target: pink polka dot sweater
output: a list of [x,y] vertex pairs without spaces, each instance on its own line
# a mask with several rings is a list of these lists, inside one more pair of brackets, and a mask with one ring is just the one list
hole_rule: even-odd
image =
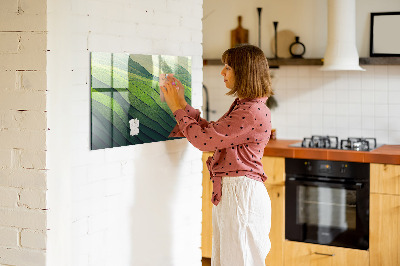
[[213,185],[213,193],[211,201],[214,205],[218,205],[222,197],[221,181],[224,176],[245,176],[263,182],[267,179],[261,163],[263,155],[264,149],[270,139],[271,121],[270,111],[266,105],[267,97],[263,98],[235,100],[226,114],[224,114],[217,122],[209,122],[200,117],[200,111],[195,109],[188,104],[184,110],[180,109],[174,112],[174,116],[179,123],[171,132],[170,137],[186,137],[191,144],[202,151],[214,151],[214,155],[208,158],[207,163]]

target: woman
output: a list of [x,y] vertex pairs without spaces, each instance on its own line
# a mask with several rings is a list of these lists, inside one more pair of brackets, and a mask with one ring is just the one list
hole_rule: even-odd
[[261,162],[264,149],[268,142],[270,136],[271,124],[270,111],[266,105],[266,100],[272,93],[268,64],[265,56],[259,48],[251,45],[245,45],[229,49],[222,54],[222,61],[225,65],[221,72],[225,85],[229,90],[227,95],[232,95],[237,97],[228,111],[217,122],[208,122],[200,117],[200,111],[192,108],[184,99],[184,90],[182,84],[173,76],[168,77],[166,83],[161,88],[167,103],[178,123],[172,132],[171,136],[185,136],[192,145],[203,151],[214,151],[214,155],[208,159],[207,164],[213,184],[213,193],[212,197],[213,207],[213,240],[212,265],[234,266],[238,265],[265,265],[265,259],[270,249],[269,235],[271,219],[271,203],[266,189],[263,183],[266,179]]

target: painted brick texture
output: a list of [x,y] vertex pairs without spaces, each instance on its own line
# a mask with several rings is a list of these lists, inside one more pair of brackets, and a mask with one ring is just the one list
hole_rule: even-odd
[[48,231],[47,236],[47,264],[60,266],[85,265],[201,265],[201,152],[191,147],[185,139],[101,150],[90,151],[90,52],[121,52],[143,54],[156,54],[192,56],[192,104],[198,108],[202,105],[202,0],[93,0],[71,0],[67,1],[49,1],[47,23],[48,34],[47,51],[47,127],[46,142],[47,146],[46,165],[48,169],[47,184]]
[[46,201],[46,138],[47,123],[46,112],[46,48],[47,44],[46,23],[46,0],[33,1],[23,1],[5,0],[0,3],[0,105],[0,265],[45,265],[45,244],[47,224]]
[[[89,152],[89,122],[89,51],[95,51],[182,55],[192,56],[192,105],[201,107],[202,59],[202,1],[164,0],[150,1],[46,1],[4,0],[0,5],[0,79],[0,186],[0,265],[140,265],[149,264],[147,257],[152,257],[151,265],[200,265],[201,177],[201,153],[182,140]],[[66,245],[59,245],[60,238]]]

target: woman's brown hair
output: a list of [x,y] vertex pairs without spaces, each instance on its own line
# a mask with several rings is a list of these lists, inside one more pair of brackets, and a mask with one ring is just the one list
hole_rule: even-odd
[[226,50],[222,56],[222,62],[233,69],[235,77],[235,83],[234,88],[229,91],[226,95],[233,95],[242,98],[250,98],[252,99],[262,97],[268,97],[274,94],[271,87],[271,80],[269,70],[268,62],[262,50],[255,46],[251,45],[242,45],[237,47]]

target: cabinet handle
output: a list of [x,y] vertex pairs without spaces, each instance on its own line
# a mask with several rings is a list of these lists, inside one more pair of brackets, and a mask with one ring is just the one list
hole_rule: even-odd
[[314,252],[314,254],[318,255],[331,256],[332,256],[332,257],[336,255],[334,254],[330,254],[324,253]]

